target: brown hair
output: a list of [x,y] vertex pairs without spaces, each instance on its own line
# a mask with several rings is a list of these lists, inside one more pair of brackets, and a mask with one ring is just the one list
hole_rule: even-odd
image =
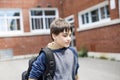
[[50,27],[50,31],[51,37],[53,40],[52,34],[58,35],[59,33],[64,32],[62,31],[68,32],[72,29],[71,25],[63,19],[61,18],[57,18],[51,23]]

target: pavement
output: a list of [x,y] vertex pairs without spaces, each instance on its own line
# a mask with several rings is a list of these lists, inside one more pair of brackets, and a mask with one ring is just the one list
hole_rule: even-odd
[[[116,61],[104,60],[99,59],[85,58],[79,58],[79,62],[80,66],[79,71],[78,69],[79,80],[120,80],[120,61]],[[26,70],[28,66],[28,62],[29,58],[19,58],[21,59],[16,59],[8,60],[0,61],[0,80],[21,80],[21,76],[22,72]]]
[[84,58],[79,58],[80,67],[79,70],[79,80],[120,80],[120,61],[116,61],[104,60],[98,59]]

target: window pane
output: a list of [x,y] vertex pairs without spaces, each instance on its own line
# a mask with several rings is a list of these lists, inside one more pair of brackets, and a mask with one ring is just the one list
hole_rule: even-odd
[[13,19],[8,19],[7,22],[8,27],[6,28],[10,31],[11,30],[14,30],[15,24],[15,20]]
[[73,21],[73,18],[69,18],[68,21]]
[[20,16],[20,13],[16,11],[7,11],[7,16]]
[[42,11],[36,11],[38,10],[34,11],[36,10],[32,11],[31,12],[31,16],[42,16]]
[[34,19],[31,19],[32,23],[32,30],[34,30]]
[[88,13],[85,14],[86,19],[86,23],[89,23],[89,20]]
[[41,18],[39,19],[40,23],[39,21],[40,25],[39,24],[41,30],[42,28],[43,30],[43,19]]
[[38,21],[37,23],[38,19],[34,19],[35,21],[35,25],[34,23],[35,29],[38,29]]
[[45,30],[50,28],[50,24],[53,20],[54,18],[55,20],[56,14],[56,10],[48,10],[50,9],[46,10],[48,9],[42,10],[44,9],[40,9],[38,10],[31,10],[31,20],[32,24],[31,22],[32,28],[32,30],[43,30],[44,29]]
[[91,18],[92,16],[91,20],[92,18],[92,22],[96,22],[99,21],[98,9],[96,10],[95,10],[91,12]]
[[46,17],[48,15],[55,15],[55,11],[53,11],[49,10],[51,11],[45,11],[45,12]]
[[100,7],[101,15],[101,19],[104,19],[105,17],[105,8],[103,6],[101,9]]
[[20,30],[20,19],[18,19],[16,20],[17,24],[17,30]]
[[41,18],[36,18],[32,19],[32,28],[33,30],[38,29],[43,29],[43,19]]
[[82,24],[85,24],[84,14],[83,16],[82,14]]
[[51,22],[56,18],[45,18],[46,29],[49,29],[50,27]]
[[9,31],[20,30],[20,20],[18,19],[9,19],[7,20],[8,24],[8,29]]
[[17,31],[21,29],[20,27],[21,27],[20,22],[21,20],[20,19],[21,15],[20,17],[20,11],[16,10],[1,10],[0,13],[0,31],[5,31],[3,32],[7,31],[5,32],[13,31]]
[[4,12],[2,11],[0,11],[0,17],[3,17],[4,16]]
[[7,30],[5,28],[5,24],[4,19],[0,19],[0,32]]
[[107,18],[110,17],[109,9],[108,5],[106,6],[105,7],[107,14]]

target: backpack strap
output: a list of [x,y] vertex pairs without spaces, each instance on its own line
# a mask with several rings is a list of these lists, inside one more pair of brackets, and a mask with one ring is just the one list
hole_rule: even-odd
[[[50,49],[46,47],[41,50],[45,53],[46,59],[45,57],[46,61],[46,69],[43,76],[44,78],[50,78],[48,79],[52,78],[50,79],[52,80],[53,76],[54,78],[55,69],[56,63],[55,65],[55,60],[54,55],[51,49]],[[46,80],[47,79],[45,79],[45,80]]]

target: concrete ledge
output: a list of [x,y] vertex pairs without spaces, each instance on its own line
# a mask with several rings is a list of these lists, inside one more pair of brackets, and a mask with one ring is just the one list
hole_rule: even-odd
[[98,58],[102,56],[107,57],[105,58],[111,59],[120,60],[120,53],[111,53],[99,52],[88,52],[88,56],[91,56],[98,57]]
[[8,57],[0,59],[0,61],[5,61],[12,60],[25,59],[33,57],[39,55],[37,54],[32,54],[28,55],[22,55],[10,57]]

